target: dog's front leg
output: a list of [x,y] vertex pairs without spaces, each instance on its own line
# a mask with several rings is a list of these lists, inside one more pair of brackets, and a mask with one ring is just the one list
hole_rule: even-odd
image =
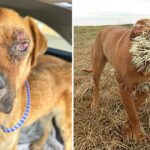
[[127,114],[129,123],[131,127],[131,128],[129,127],[126,131],[126,135],[127,133],[128,138],[132,138],[137,141],[140,141],[148,137],[142,132],[139,119],[136,108],[135,102],[133,98],[131,97],[131,93],[132,91],[127,88],[125,89],[122,87],[120,87],[120,89],[122,97],[123,104]]
[[30,146],[30,150],[43,150],[44,149],[44,145],[46,142],[50,133],[52,132],[53,125],[52,124],[52,117],[50,113],[49,115],[47,115],[41,118],[40,121],[41,127],[42,125],[43,132],[42,136],[37,140],[32,142]]

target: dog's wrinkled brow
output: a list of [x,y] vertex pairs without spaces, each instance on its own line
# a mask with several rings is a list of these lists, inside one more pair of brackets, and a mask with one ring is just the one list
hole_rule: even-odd
[[24,57],[22,57],[24,53],[19,53],[16,49],[16,47],[17,43],[21,42],[26,41],[30,42],[29,38],[24,30],[25,29],[19,28],[20,29],[12,28],[8,28],[0,26],[0,37],[2,37],[4,38],[0,38],[0,47],[4,48],[4,51],[6,48],[8,56],[12,57],[11,61],[12,60],[16,59],[19,60],[20,60],[20,59]]

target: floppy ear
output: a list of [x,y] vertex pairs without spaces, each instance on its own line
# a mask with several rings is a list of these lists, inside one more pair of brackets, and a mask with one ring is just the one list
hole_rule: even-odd
[[150,19],[141,19],[137,21],[135,25],[144,25],[145,26],[150,23]]
[[46,39],[42,33],[40,31],[37,26],[34,22],[30,17],[25,17],[25,19],[28,23],[32,34],[34,47],[32,52],[31,55],[31,66],[34,66],[36,63],[37,57],[43,54],[44,54],[45,50],[46,52],[47,47],[47,43]]
[[137,24],[133,27],[133,28],[130,35],[130,40],[134,40],[133,39],[141,34],[143,30],[144,26],[145,25]]

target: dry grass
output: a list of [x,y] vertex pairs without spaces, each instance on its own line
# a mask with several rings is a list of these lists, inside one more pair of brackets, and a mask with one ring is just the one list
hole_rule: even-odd
[[[135,150],[150,150],[150,145],[148,142],[143,144],[143,143],[139,144],[132,141],[128,141],[121,131],[121,127],[125,125],[124,124],[126,119],[126,115],[123,107],[121,103],[121,99],[118,88],[117,83],[114,76],[114,70],[109,63],[107,64],[101,77],[101,85],[100,108],[95,112],[91,111],[90,107],[92,100],[92,87],[93,87],[91,74],[86,73],[81,70],[91,68],[90,53],[90,49],[93,42],[96,34],[102,27],[75,27],[75,67],[75,92],[74,115],[75,113],[74,129],[75,133],[74,136],[75,140],[74,142],[75,150]],[[141,123],[145,130],[149,134],[150,132],[150,116],[149,118],[150,110],[150,100],[147,100],[143,107],[143,111],[139,112]]]

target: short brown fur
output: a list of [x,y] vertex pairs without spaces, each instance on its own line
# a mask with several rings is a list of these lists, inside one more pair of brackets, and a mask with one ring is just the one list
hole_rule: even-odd
[[[44,130],[44,134],[39,141],[35,142],[31,145],[31,149],[34,150],[42,149],[43,145],[46,141],[49,134],[47,133],[51,132],[51,118],[55,117],[57,125],[60,129],[61,134],[64,141],[65,150],[71,150],[72,144],[72,91],[71,68],[71,64],[58,58],[51,56],[41,56],[45,51],[47,47],[47,43],[44,37],[30,17],[23,18],[14,11],[9,9],[4,8],[0,8],[0,34],[2,38],[0,40],[1,45],[0,48],[0,72],[4,73],[7,78],[9,85],[9,89],[11,93],[15,93],[12,110],[8,115],[0,111],[0,123],[6,127],[11,127],[17,123],[21,117],[25,109],[26,97],[26,93],[24,84],[27,79],[29,82],[31,93],[31,110],[27,119],[25,122],[24,127],[31,124],[40,118]],[[20,129],[16,131],[11,133],[5,133],[0,130],[0,150],[16,150],[17,148],[18,141]],[[21,33],[30,42],[29,47],[26,53],[20,56],[16,56],[15,54],[11,55],[11,48],[15,39],[14,34],[18,35]]]
[[135,89],[135,87],[141,83],[149,80],[150,75],[144,75],[144,72],[138,72],[138,68],[135,67],[132,63],[132,54],[130,53],[131,43],[133,39],[134,38],[149,28],[150,27],[146,25],[150,23],[150,19],[141,19],[130,29],[123,27],[119,26],[109,27],[104,28],[97,36],[94,44],[92,50],[92,69],[94,85],[93,101],[91,107],[91,108],[95,110],[98,106],[99,100],[99,82],[101,74],[106,63],[108,61],[112,64],[115,69],[117,73],[116,78],[120,86],[120,90],[122,98],[122,101],[127,114],[128,120],[127,122],[128,126],[124,131],[128,136],[128,138],[132,138],[136,140],[140,141],[144,139],[148,139],[148,137],[142,130],[140,124],[139,118],[137,112],[140,106],[146,98],[148,94],[145,92],[137,92],[135,96],[132,95],[132,93]]

